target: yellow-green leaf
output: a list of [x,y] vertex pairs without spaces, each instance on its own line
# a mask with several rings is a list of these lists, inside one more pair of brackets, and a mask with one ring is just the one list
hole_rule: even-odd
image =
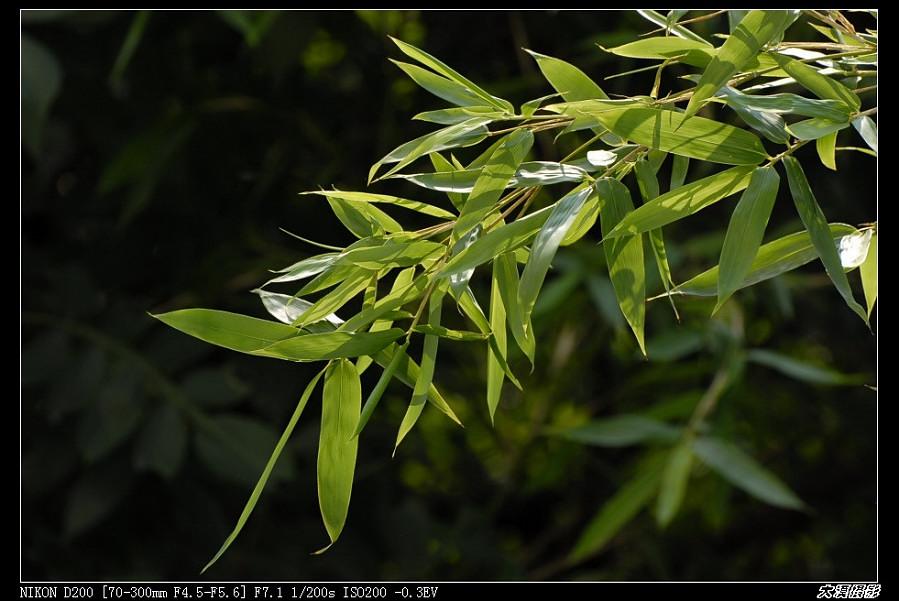
[[651,148],[667,151],[678,155],[730,165],[757,165],[768,157],[759,138],[750,132],[703,117],[686,118],[684,114],[669,110],[650,108],[634,107],[601,111],[592,115],[606,128],[621,137]]

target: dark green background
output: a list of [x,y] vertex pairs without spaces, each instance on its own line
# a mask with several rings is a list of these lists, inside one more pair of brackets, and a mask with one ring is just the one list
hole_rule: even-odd
[[[418,46],[515,105],[552,92],[523,47],[577,64],[611,94],[648,94],[652,72],[605,80],[641,65],[601,52],[653,29],[647,21],[628,11],[305,11],[223,15],[213,11],[21,12],[22,60],[20,531],[20,577],[25,580],[194,580],[231,530],[258,474],[316,366],[296,365],[224,352],[169,329],[149,314],[186,307],[206,307],[266,316],[252,290],[276,270],[317,251],[281,230],[335,245],[348,240],[322,199],[297,193],[324,187],[364,189],[369,166],[396,146],[431,129],[411,116],[443,105],[411,83],[389,59],[405,60],[388,35]],[[293,435],[279,471],[235,545],[204,577],[216,580],[794,580],[857,581],[877,579],[876,393],[862,386],[822,386],[750,364],[722,401],[714,422],[787,483],[812,509],[805,513],[773,508],[728,487],[708,471],[696,475],[678,519],[663,533],[645,510],[599,555],[575,567],[561,563],[592,516],[629,477],[641,449],[594,449],[542,435],[545,427],[652,408],[675,424],[685,418],[710,379],[732,323],[708,318],[709,304],[684,301],[679,325],[666,303],[652,303],[648,318],[649,362],[638,358],[632,335],[601,305],[602,289],[585,285],[587,274],[602,273],[602,252],[590,238],[562,252],[537,314],[539,349],[536,370],[517,362],[527,392],[506,395],[491,428],[484,404],[483,348],[443,344],[436,379],[466,426],[463,430],[431,410],[391,458],[392,444],[409,392],[393,387],[363,436],[349,520],[339,542],[323,556],[310,554],[328,543],[318,512],[314,473],[318,413],[312,402]],[[842,302],[817,265],[736,295],[743,344],[789,354],[876,383],[876,339]],[[828,218],[855,224],[876,220],[876,161],[859,153],[840,153],[838,173],[823,170],[810,147],[801,159]],[[714,264],[731,204],[671,228],[667,235],[678,278]],[[258,461],[245,467],[203,435],[203,419],[233,429]],[[787,195],[777,205],[771,228],[782,233],[798,227]],[[422,193],[390,183],[373,190],[409,195]],[[727,27],[721,18],[695,27],[706,34]],[[551,138],[537,145],[553,161]]]

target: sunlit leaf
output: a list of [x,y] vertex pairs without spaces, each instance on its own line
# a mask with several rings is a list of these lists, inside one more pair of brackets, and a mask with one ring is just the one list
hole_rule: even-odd
[[816,150],[820,160],[824,166],[834,171],[837,169],[835,161],[835,151],[837,132],[835,131],[816,139]]
[[553,87],[566,101],[570,101],[607,98],[607,96],[599,86],[578,68],[562,60],[534,52],[528,51],[530,55],[534,57],[542,73],[546,79]]
[[780,37],[794,16],[789,12],[778,10],[754,10],[745,16],[727,38],[705,70],[696,86],[685,110],[685,116],[693,116],[707,100],[716,94],[718,90],[769,42]]
[[769,504],[788,509],[802,510],[805,505],[782,481],[731,442],[709,437],[699,437],[693,443],[693,451],[714,470],[732,484],[753,496]]
[[693,214],[706,207],[746,188],[749,183],[751,174],[755,169],[751,166],[740,166],[731,168],[672,190],[639,207],[623,218],[616,227],[605,235],[611,237],[645,232],[668,224]]
[[[267,311],[280,322],[291,325],[312,307],[313,303],[304,299],[279,293],[274,293],[264,290],[259,289],[252,291],[259,295]],[[332,313],[323,318],[320,322],[308,324],[303,328],[311,332],[319,333],[327,331],[332,331],[342,324],[343,320]]]
[[394,352],[392,357],[384,369],[378,381],[369,394],[362,408],[357,424],[352,436],[357,438],[369,420],[389,384],[395,375],[401,363],[405,358],[409,342],[407,341],[398,347]]
[[510,331],[516,343],[528,358],[533,366],[536,350],[536,342],[530,320],[526,318],[522,308],[519,294],[520,280],[516,259],[513,253],[505,253],[495,257],[493,274],[505,310]]
[[[802,266],[818,258],[817,252],[807,231],[801,231],[778,239],[761,246],[747,274],[737,289],[743,288],[777,276]],[[718,292],[718,277],[719,267],[716,266],[674,287],[671,293],[707,296],[715,296]],[[844,224],[831,224],[829,230],[835,242],[843,237],[856,231],[854,227]]]
[[852,124],[862,137],[866,144],[876,153],[878,152],[877,133],[877,126],[871,117],[864,115],[852,121]]
[[613,237],[608,237],[608,232],[614,228],[629,214],[633,213],[633,205],[628,188],[616,179],[602,178],[595,183],[596,193],[603,199],[600,206],[601,218],[601,225],[605,238],[603,245],[609,269],[609,273],[621,310],[638,341],[641,351],[645,356],[645,345],[644,334],[646,290],[642,234],[636,234]]
[[837,121],[848,121],[852,111],[844,102],[838,100],[809,98],[790,93],[758,94],[747,94],[728,86],[720,89],[721,94],[720,99],[731,106],[778,114],[791,114]]
[[565,196],[556,203],[551,214],[536,235],[531,247],[530,255],[521,275],[518,294],[523,320],[528,321],[548,270],[561,243],[588,197],[596,192],[592,187],[585,187]]
[[483,105],[485,100],[473,92],[467,87],[453,80],[434,73],[434,72],[415,65],[393,60],[392,62],[405,72],[416,84],[438,97],[452,104],[462,107],[467,107]]
[[454,214],[448,211],[424,202],[389,195],[350,191],[334,190],[322,190],[314,192],[306,192],[301,194],[315,194],[327,197],[335,197],[353,201],[369,203],[379,203],[393,205],[443,219],[451,219],[456,218]]
[[253,511],[269,478],[311,395],[318,381],[324,373],[323,369],[308,383],[289,421],[259,478],[233,530],[215,555],[202,570],[203,573],[218,560],[231,545],[243,528]]
[[268,345],[255,351],[254,354],[294,361],[318,361],[345,358],[352,358],[376,354],[405,333],[401,328],[392,328],[387,330],[370,332],[353,332],[338,331],[316,334],[308,334]]
[[670,23],[668,18],[654,10],[641,9],[636,11],[638,14],[652,23],[664,29],[666,32],[683,39],[691,40],[707,44],[711,49],[711,45],[700,36],[682,25],[674,24]]
[[788,131],[796,138],[800,140],[809,140],[818,139],[824,136],[828,136],[848,127],[850,123],[843,121],[835,121],[827,119],[815,118],[811,118],[791,124],[787,126]]
[[604,126],[621,137],[649,147],[693,158],[731,165],[757,165],[768,157],[758,137],[747,131],[719,122],[696,116],[689,118],[675,111],[652,108],[624,108],[597,112],[594,116]]
[[876,302],[878,289],[877,264],[877,235],[875,230],[872,236],[867,254],[865,260],[860,266],[861,279],[867,307],[867,313],[870,318],[874,306]]
[[824,267],[831,280],[849,307],[867,323],[867,314],[854,298],[836,246],[834,242],[825,217],[809,185],[804,172],[798,160],[791,156],[787,156],[783,160],[795,206],[807,230]]
[[714,311],[718,310],[742,284],[751,268],[762,242],[767,224],[776,199],[779,186],[779,177],[774,167],[760,167],[753,172],[748,186],[744,191],[731,217],[725,237],[719,263],[718,297]]
[[224,311],[207,309],[182,309],[153,316],[172,327],[206,342],[241,352],[250,353],[259,351],[275,343],[300,336],[301,332],[296,328],[280,323]]
[[770,54],[781,68],[798,83],[822,99],[831,99],[840,101],[853,110],[858,110],[860,106],[860,100],[854,92],[836,80],[821,73],[812,67],[786,55],[775,53]]
[[322,402],[321,429],[318,449],[317,470],[318,495],[322,518],[332,544],[337,540],[344,526],[348,512],[354,479],[358,446],[358,439],[353,436],[361,411],[361,385],[359,375],[354,365],[345,358],[331,363],[326,370]]

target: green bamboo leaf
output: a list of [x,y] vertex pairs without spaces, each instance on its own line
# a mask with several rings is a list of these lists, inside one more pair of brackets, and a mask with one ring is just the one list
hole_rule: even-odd
[[297,327],[305,327],[309,325],[326,319],[367,288],[374,272],[357,268],[328,293],[316,301],[291,324]]
[[354,479],[358,446],[358,439],[352,436],[359,418],[361,409],[361,388],[360,377],[354,365],[344,358],[330,364],[325,373],[317,467],[318,496],[322,518],[331,542],[317,553],[323,552],[337,540],[344,526],[348,512]]
[[[643,203],[650,202],[659,196],[660,188],[656,173],[649,161],[645,159],[640,159],[635,164],[635,172]],[[659,228],[648,231],[650,243],[661,279],[667,292],[674,284],[667,256],[662,230]],[[672,299],[672,307],[677,315],[677,311]]]
[[265,285],[273,283],[280,283],[299,280],[318,275],[331,267],[338,257],[339,253],[333,252],[314,256],[300,261],[286,268],[280,269],[276,273],[283,274],[269,280]]
[[467,200],[462,208],[453,230],[455,240],[459,240],[479,224],[489,212],[493,210],[496,203],[532,147],[534,139],[533,133],[528,129],[518,129],[504,137],[503,142],[499,144],[483,168]]
[[693,452],[689,441],[685,441],[673,448],[668,455],[665,465],[665,469],[660,482],[655,514],[658,525],[663,528],[667,527],[680,509],[686,490],[692,466]]
[[[401,442],[417,421],[424,407],[433,380],[439,337],[433,334],[426,334],[424,338],[420,372],[415,384],[411,401],[398,432],[394,448],[394,455]],[[439,327],[440,323],[443,299],[445,295],[446,287],[437,285],[433,290],[429,299],[428,322],[430,326]]]
[[638,14],[652,23],[664,29],[666,33],[670,33],[677,37],[707,44],[711,49],[711,45],[701,37],[684,26],[669,22],[668,18],[653,10],[642,9],[637,11]]
[[554,206],[548,206],[527,216],[516,220],[508,224],[501,225],[484,234],[458,254],[452,257],[440,272],[438,277],[447,277],[475,268],[484,263],[491,261],[496,257],[515,250],[529,243],[537,233],[552,213]]
[[490,313],[489,322],[494,338],[496,352],[489,353],[487,357],[487,391],[486,389],[488,412],[493,425],[495,412],[499,404],[506,371],[500,363],[504,363],[507,350],[507,337],[506,314],[499,288],[499,283],[496,273],[497,268],[494,264],[494,271],[491,278]]
[[852,112],[850,108],[843,102],[838,100],[808,98],[798,95],[789,93],[761,94],[748,94],[729,86],[724,86],[721,90],[720,100],[731,106],[778,114],[794,114],[809,117],[814,117],[836,121],[848,121]]
[[796,138],[800,140],[815,140],[835,133],[850,126],[849,122],[835,121],[827,119],[815,118],[811,118],[788,125],[787,130]]
[[496,280],[500,295],[507,317],[509,328],[517,345],[528,358],[533,366],[536,352],[536,344],[530,320],[526,319],[520,303],[519,296],[520,277],[514,253],[509,252],[497,256],[494,261],[494,271],[493,276]]
[[474,116],[479,117],[486,117],[492,120],[503,120],[507,115],[502,111],[493,107],[483,106],[463,106],[422,112],[415,115],[412,119],[447,125],[462,122]]
[[777,196],[779,185],[779,177],[774,167],[761,167],[753,171],[748,187],[744,191],[731,217],[725,237],[719,262],[718,299],[713,312],[717,312],[740,286],[749,272],[760,248],[766,227]]
[[334,189],[300,193],[304,194],[316,194],[330,198],[334,197],[357,202],[387,204],[397,206],[441,219],[450,220],[455,218],[455,214],[436,206],[419,201],[407,199],[395,196],[365,192],[345,191]]
[[419,158],[428,154],[454,148],[471,146],[479,143],[485,139],[489,133],[487,125],[492,119],[481,117],[475,117],[460,123],[454,124],[402,144],[373,165],[369,173],[369,182],[374,181],[376,174],[384,164],[396,164],[381,177],[388,177]]
[[[334,214],[347,230],[360,239],[375,236],[380,236],[385,233],[385,229],[374,219],[364,211],[360,209],[359,203],[354,203],[338,198],[327,198]],[[392,231],[402,230],[396,223],[398,229]]]
[[599,85],[586,75],[578,68],[562,60],[528,50],[527,52],[535,59],[543,75],[553,88],[567,101],[571,101],[608,98]]
[[[396,378],[411,389],[414,388],[421,372],[420,365],[410,358],[407,353],[403,352],[395,373]],[[461,422],[433,382],[428,390],[428,401],[436,408],[446,415],[460,426]],[[401,347],[394,344],[384,349],[375,356],[376,362],[383,367],[387,368]]]
[[794,203],[829,277],[849,307],[867,323],[867,314],[854,298],[836,246],[824,215],[813,194],[799,161],[791,156],[783,158]]
[[653,460],[638,468],[634,477],[620,488],[603,506],[584,529],[569,556],[570,561],[577,563],[601,551],[614,536],[646,506],[657,491],[664,471],[664,461],[654,457]]
[[780,479],[760,465],[733,443],[712,437],[701,437],[693,441],[693,451],[713,469],[732,484],[764,502],[783,508],[800,510],[806,506]]
[[601,201],[598,195],[593,194],[588,197],[560,245],[567,246],[576,242],[592,230],[599,215],[599,209]]
[[626,186],[616,179],[602,178],[595,183],[596,192],[603,200],[600,206],[601,216],[601,225],[605,238],[603,244],[611,281],[622,312],[636,337],[642,353],[645,355],[645,342],[644,335],[646,294],[645,289],[645,264],[643,254],[643,240],[641,234],[628,235],[609,238],[607,234],[634,210],[629,191]]
[[[297,297],[258,289],[252,291],[259,295],[267,311],[280,322],[287,324],[293,324],[313,306],[313,302]],[[306,325],[303,329],[313,333],[321,333],[334,330],[344,322],[333,313],[326,316],[320,321]]]
[[230,546],[239,534],[251,515],[273,470],[307,403],[317,383],[326,370],[321,370],[309,383],[305,389],[289,421],[256,484],[234,528],[215,555],[206,565],[200,573],[203,573],[216,562]]
[[788,56],[772,52],[772,57],[783,70],[799,84],[822,99],[829,99],[841,101],[852,110],[859,110],[861,101],[853,91],[834,79],[827,76],[810,66]]
[[528,260],[523,270],[519,285],[518,296],[524,322],[529,320],[547,272],[560,245],[588,197],[597,193],[592,187],[585,187],[568,194],[556,203],[552,213],[538,232],[533,242]]
[[[767,280],[802,266],[818,258],[817,252],[807,231],[802,231],[785,236],[761,246],[748,273],[738,287],[740,289]],[[677,286],[672,290],[672,294],[686,294],[704,296],[715,296],[718,292],[718,279],[719,267],[716,266]],[[852,226],[836,223],[829,226],[831,235],[835,241],[856,231]]]
[[731,165],[757,165],[768,157],[758,137],[747,131],[703,117],[686,118],[684,114],[673,111],[653,108],[626,108],[595,112],[596,119],[604,126],[619,136],[645,146],[693,158]]
[[487,104],[493,106],[510,114],[514,114],[514,107],[507,101],[493,96],[431,55],[407,43],[395,38],[391,38],[401,51],[411,58],[419,62],[442,76],[455,82],[461,86],[470,90]]
[[273,343],[252,352],[252,354],[301,362],[351,358],[376,354],[405,333],[401,328],[392,328],[382,331],[349,333],[344,331],[338,331],[316,334],[308,334]]
[[550,431],[549,434],[584,444],[594,446],[613,448],[637,445],[668,444],[673,444],[684,434],[681,429],[651,418],[633,414],[621,414],[610,418],[594,420],[578,426]]
[[832,170],[837,171],[835,160],[835,152],[837,132],[835,131],[816,139],[816,150],[820,160],[824,166]]
[[348,332],[358,331],[375,321],[399,309],[404,305],[421,297],[425,292],[430,283],[430,277],[426,274],[421,274],[410,282],[395,289],[376,302],[373,306],[364,308],[358,313],[348,319],[341,327],[341,331]]
[[[484,104],[485,100],[473,92],[466,86],[416,65],[393,60],[391,61],[405,72],[416,84],[438,97],[452,104],[462,107],[480,107]],[[496,107],[483,107],[488,109]]]
[[746,353],[746,359],[751,362],[766,366],[792,378],[813,384],[826,386],[849,385],[856,385],[864,382],[864,377],[844,374],[830,368],[806,361],[800,360],[785,354],[763,349],[749,349]]
[[737,105],[730,106],[744,122],[773,142],[783,144],[788,144],[790,135],[786,128],[786,124],[783,118],[777,113],[747,108]]
[[340,255],[337,261],[338,264],[351,264],[367,270],[379,270],[419,265],[442,254],[447,249],[444,245],[433,241],[425,240],[388,238],[383,240],[380,245],[350,249]]
[[390,382],[395,376],[396,372],[404,358],[409,345],[407,340],[394,352],[392,357],[384,369],[378,381],[369,394],[362,408],[357,425],[353,433],[352,438],[357,438],[368,422]]
[[661,60],[677,58],[688,65],[705,68],[715,55],[716,49],[704,40],[690,39],[671,36],[654,36],[627,43],[610,49],[605,50],[618,56],[641,59],[656,59]]
[[789,11],[771,10],[754,10],[747,14],[727,38],[705,70],[696,86],[685,110],[685,116],[692,118],[708,99],[712,97],[751,59],[755,57],[764,46],[781,35],[792,20],[793,16]]
[[183,309],[152,316],[174,328],[211,344],[246,353],[255,353],[273,344],[301,336],[301,332],[296,328],[280,323],[218,310],[204,309]]
[[871,117],[864,115],[853,120],[852,124],[862,137],[866,144],[876,153],[878,152],[877,135],[877,126]]
[[456,341],[466,342],[483,341],[489,339],[489,334],[481,332],[459,330],[446,328],[447,327],[431,324],[420,324],[413,327],[412,331],[423,334]]
[[860,266],[861,279],[867,308],[867,313],[869,320],[877,298],[877,235],[875,230],[870,240],[868,252],[865,259]]
[[734,167],[672,190],[639,207],[623,218],[619,224],[604,236],[610,237],[637,234],[661,227],[688,216],[724,198],[741,191],[749,184],[750,176],[755,169],[749,165]]

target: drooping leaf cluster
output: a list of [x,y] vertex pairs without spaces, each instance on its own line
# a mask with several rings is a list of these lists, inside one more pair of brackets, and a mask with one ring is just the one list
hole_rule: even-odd
[[[228,548],[251,513],[273,467],[319,380],[323,380],[318,470],[319,507],[332,544],[345,524],[352,490],[358,439],[388,386],[395,379],[411,389],[409,405],[395,435],[397,448],[429,403],[458,423],[457,416],[437,387],[438,349],[445,340],[485,345],[487,384],[484,401],[493,420],[504,385],[523,386],[509,361],[513,351],[535,363],[537,342],[532,321],[535,306],[559,248],[581,242],[591,231],[601,242],[617,303],[641,352],[645,354],[646,306],[652,298],[667,297],[674,308],[679,295],[713,296],[716,312],[740,289],[818,260],[850,310],[867,323],[876,300],[876,224],[857,226],[828,221],[805,174],[798,152],[814,141],[816,159],[835,170],[837,151],[877,154],[875,108],[867,105],[876,90],[876,31],[858,32],[836,11],[732,11],[730,30],[718,47],[678,21],[681,13],[640,12],[662,28],[654,35],[603,51],[645,61],[658,75],[649,94],[611,99],[594,79],[563,59],[529,52],[549,86],[547,95],[514,107],[422,50],[396,39],[396,46],[410,62],[394,61],[415,83],[447,103],[448,107],[415,115],[434,130],[399,146],[375,163],[368,174],[371,187],[396,178],[447,198],[444,204],[369,191],[320,190],[303,194],[322,198],[356,241],[297,261],[255,290],[272,320],[208,309],[185,309],[155,316],[166,324],[212,344],[263,357],[325,364],[305,392],[236,526],[212,562]],[[703,410],[683,428],[626,416],[562,435],[604,447],[662,439],[668,451],[650,459],[641,474],[602,509],[572,554],[576,558],[596,551],[638,510],[656,496],[656,519],[665,526],[678,511],[693,463],[702,462],[754,496],[780,507],[801,508],[802,501],[734,444],[702,429]],[[717,266],[679,283],[668,262],[663,229],[714,204],[736,196]],[[778,197],[788,191],[804,229],[766,241],[769,220]],[[558,161],[542,160],[534,139],[548,131],[558,140],[577,138],[577,150]],[[684,90],[659,97],[659,80],[674,65],[691,69]],[[795,24],[812,25],[820,40],[794,45],[786,34]],[[449,328],[441,319],[449,305],[465,316],[470,328]],[[376,386],[363,398],[359,376],[369,368],[381,370]],[[664,290],[647,289],[647,256],[659,271]],[[402,224],[408,210],[434,223],[412,231]],[[859,269],[865,299],[857,301],[846,272]],[[722,366],[722,383],[710,387],[704,406],[712,406],[722,391],[728,370]],[[837,147],[839,132],[856,130],[858,145]],[[479,297],[472,283],[476,277],[489,279],[489,297]],[[712,174],[692,179],[689,168],[699,162]],[[297,287],[291,294],[275,292],[286,284]],[[659,176],[670,161],[670,182]]]

